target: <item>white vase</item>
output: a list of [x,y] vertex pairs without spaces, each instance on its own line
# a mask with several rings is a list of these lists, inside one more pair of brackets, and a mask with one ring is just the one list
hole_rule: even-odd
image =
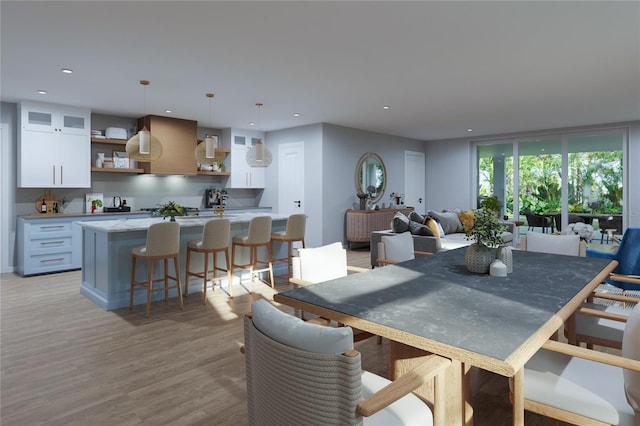
[[105,154],[103,153],[99,153],[97,154],[98,158],[96,159],[95,166],[95,167],[100,168],[102,168],[104,163]]
[[500,246],[497,250],[497,254],[496,258],[502,261],[506,267],[508,273],[513,273],[513,259],[512,248],[509,246]]

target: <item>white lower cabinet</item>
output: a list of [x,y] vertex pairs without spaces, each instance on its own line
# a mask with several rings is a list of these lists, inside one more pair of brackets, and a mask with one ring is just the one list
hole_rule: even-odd
[[82,229],[78,222],[83,221],[139,218],[148,217],[148,213],[127,215],[120,214],[114,215],[84,216],[66,216],[18,217],[17,222],[16,236],[17,258],[17,271],[20,275],[24,276],[78,269],[82,267]]

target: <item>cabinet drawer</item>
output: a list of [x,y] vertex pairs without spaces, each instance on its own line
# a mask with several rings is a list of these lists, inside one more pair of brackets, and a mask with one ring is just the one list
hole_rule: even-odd
[[54,235],[58,236],[71,235],[71,221],[55,223],[30,224],[29,234],[31,238],[39,238],[48,237]]
[[54,237],[40,238],[32,238],[29,245],[29,256],[48,254],[52,254],[64,252],[72,252],[72,240],[71,235],[67,236]]
[[72,260],[72,252],[70,250],[66,252],[33,255],[26,259],[25,271],[25,275],[37,274],[70,269],[73,269]]

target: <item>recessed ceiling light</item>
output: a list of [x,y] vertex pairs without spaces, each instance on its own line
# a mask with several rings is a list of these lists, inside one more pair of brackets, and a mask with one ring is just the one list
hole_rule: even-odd
[[388,105],[386,105],[384,106],[383,107],[384,110],[389,110],[390,108],[390,106]]
[[73,70],[66,68],[61,69],[62,72],[66,74],[72,74],[73,72]]
[[293,113],[293,116],[296,117],[300,117],[301,114],[299,113]]
[[45,90],[37,90],[37,93],[42,95],[46,95],[47,93],[47,91]]
[[251,126],[255,126],[255,122],[249,122],[250,127]]
[[474,130],[470,128],[467,129],[468,132],[472,132]]
[[168,109],[167,110],[166,108],[165,113],[172,113],[172,110]]

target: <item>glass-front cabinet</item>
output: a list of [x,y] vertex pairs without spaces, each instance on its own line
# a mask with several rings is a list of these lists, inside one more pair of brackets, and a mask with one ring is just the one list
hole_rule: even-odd
[[18,187],[53,188],[59,187],[76,188],[91,187],[91,180],[89,164],[91,160],[90,133],[90,110],[50,104],[30,102],[22,102],[19,106],[18,159]]

